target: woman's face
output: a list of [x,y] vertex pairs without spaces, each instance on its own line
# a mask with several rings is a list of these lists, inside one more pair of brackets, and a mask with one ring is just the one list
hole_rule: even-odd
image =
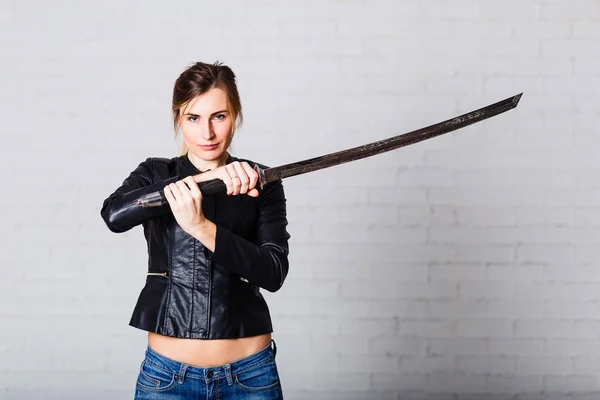
[[226,159],[226,152],[233,137],[232,127],[234,122],[227,106],[227,95],[222,89],[213,88],[204,94],[194,99],[182,111],[180,123],[185,143],[190,153],[214,167]]

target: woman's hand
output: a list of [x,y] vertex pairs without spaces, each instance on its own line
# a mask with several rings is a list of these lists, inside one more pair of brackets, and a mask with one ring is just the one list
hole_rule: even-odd
[[183,230],[191,235],[195,234],[205,226],[207,221],[202,211],[202,195],[197,184],[192,176],[188,177],[168,185],[164,189],[164,193],[173,214],[176,220]]
[[227,188],[227,194],[231,195],[246,194],[252,197],[257,197],[259,193],[255,186],[258,181],[258,173],[246,162],[233,161],[234,162],[207,172],[201,173],[203,174],[194,175],[193,179],[198,183],[214,179],[221,179],[225,184]]

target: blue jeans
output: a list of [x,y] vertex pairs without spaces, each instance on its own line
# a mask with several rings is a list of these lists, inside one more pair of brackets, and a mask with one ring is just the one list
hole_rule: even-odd
[[228,364],[212,367],[198,367],[179,362],[159,354],[148,346],[141,366],[136,385],[135,400],[182,400],[186,399],[205,400],[244,400],[283,399],[283,395],[275,359],[277,348],[273,339],[268,346],[253,354]]

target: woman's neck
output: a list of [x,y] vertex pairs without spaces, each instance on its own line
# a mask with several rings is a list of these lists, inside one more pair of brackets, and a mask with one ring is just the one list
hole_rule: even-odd
[[200,158],[196,156],[192,153],[188,151],[186,155],[192,164],[200,171],[204,172],[208,170],[212,170],[217,168],[226,164],[229,155],[226,151],[221,155],[220,159],[216,160],[205,160]]

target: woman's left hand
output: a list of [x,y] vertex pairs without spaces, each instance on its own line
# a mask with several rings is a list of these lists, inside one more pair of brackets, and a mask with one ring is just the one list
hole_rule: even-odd
[[202,194],[197,184],[192,176],[188,177],[168,185],[164,189],[164,193],[175,218],[182,229],[191,235],[198,231],[207,220],[202,211]]

